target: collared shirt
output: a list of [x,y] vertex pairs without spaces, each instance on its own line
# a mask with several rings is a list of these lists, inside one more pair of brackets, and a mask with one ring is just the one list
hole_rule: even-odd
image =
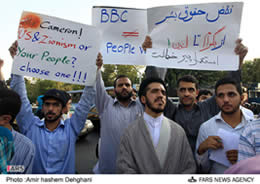
[[[23,135],[19,133],[14,130],[12,130],[12,132],[14,140],[14,144],[15,152],[13,157],[10,163],[10,165],[19,165],[24,166],[24,172],[16,173],[17,174],[30,174],[32,173],[32,169],[35,156],[35,147],[31,140]],[[12,174],[14,174],[13,172]]]
[[197,139],[196,148],[196,157],[198,162],[201,166],[202,167],[202,171],[207,172],[209,172],[213,174],[223,174],[227,167],[212,160],[209,160],[210,152],[211,150],[206,151],[204,154],[200,155],[197,154],[197,151],[200,144],[208,138],[208,136],[217,136],[217,133],[220,128],[230,132],[235,133],[239,135],[241,134],[245,126],[248,122],[252,121],[252,118],[251,118],[244,113],[242,109],[242,121],[234,128],[232,128],[229,124],[225,122],[221,116],[221,112],[220,111],[217,115],[210,119],[206,122],[202,124],[199,130],[199,134]]
[[240,161],[248,158],[253,157],[257,155],[260,155],[260,119],[256,119],[258,120],[255,120],[246,126],[243,132],[240,137],[239,144],[239,151],[238,160]]
[[17,92],[20,96],[22,101],[22,106],[20,111],[17,117],[17,121],[20,129],[22,133],[32,140],[36,148],[36,154],[33,166],[33,173],[49,174],[58,173],[64,173],[75,174],[75,145],[77,137],[81,130],[84,126],[90,108],[94,103],[95,90],[91,87],[86,86],[80,100],[72,117],[64,121],[61,120],[59,126],[53,131],[48,130],[45,125],[44,120],[40,120],[37,116],[34,116],[30,103],[27,97],[24,80],[22,76],[13,75],[11,83],[11,88]]
[[98,173],[107,174],[116,172],[116,162],[117,154],[119,147],[121,137],[128,125],[136,119],[139,114],[140,116],[143,112],[143,107],[139,100],[131,100],[127,107],[125,107],[119,103],[117,99],[113,99],[112,97],[108,95],[105,89],[103,80],[102,79],[100,70],[97,72],[96,89],[97,93],[96,94],[96,105],[99,115],[101,126],[101,133],[100,131],[101,141],[99,157],[99,161],[94,169],[94,173]]
[[150,133],[154,146],[155,147],[156,147],[159,141],[160,135],[160,131],[162,123],[163,118],[163,114],[156,118],[154,118],[149,115],[145,112],[144,113],[144,119]]

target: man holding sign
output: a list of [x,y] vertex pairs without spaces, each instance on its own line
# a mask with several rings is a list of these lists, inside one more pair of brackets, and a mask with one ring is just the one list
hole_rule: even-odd
[[[40,120],[37,116],[34,116],[30,103],[28,99],[24,79],[22,76],[16,75],[12,75],[11,88],[19,94],[22,101],[22,107],[20,112],[17,117],[18,124],[22,133],[32,140],[36,148],[36,155],[33,167],[33,173],[42,174],[75,174],[75,145],[77,137],[84,125],[90,108],[94,103],[95,90],[91,87],[86,86],[74,114],[70,118],[63,121],[62,118],[62,111],[64,110],[66,103],[65,104],[66,99],[63,92],[59,90],[53,89],[46,92],[43,98],[43,106],[42,110],[44,115],[44,120]],[[17,51],[17,41],[9,49],[12,57],[14,57]]]
[[114,91],[116,95],[115,99],[108,95],[105,89],[104,84],[101,73],[101,69],[103,62],[101,54],[99,54],[96,63],[98,67],[97,77],[96,84],[96,106],[99,113],[100,120],[101,126],[101,140],[100,147],[99,160],[96,166],[93,171],[97,174],[116,174],[116,162],[117,154],[119,149],[119,145],[121,137],[124,131],[138,116],[142,114],[143,108],[139,100],[132,100],[132,93],[133,89],[131,80],[126,76],[122,75],[117,77],[114,81]]

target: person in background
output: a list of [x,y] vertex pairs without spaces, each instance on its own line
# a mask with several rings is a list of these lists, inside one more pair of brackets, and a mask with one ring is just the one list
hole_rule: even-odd
[[243,97],[243,101],[242,99],[241,105],[245,107],[246,103],[248,103],[248,95],[247,90],[244,86],[242,89],[243,91],[242,95]]
[[132,93],[132,99],[135,100],[137,99],[137,91],[134,87]]
[[63,111],[63,117],[62,115],[63,119],[64,120],[71,117],[72,114],[70,114],[71,105],[72,101],[72,97],[71,99],[70,93],[69,95],[66,91],[63,91],[66,98],[66,102],[65,100],[66,106]]
[[36,104],[38,106],[37,110],[35,114],[37,116],[41,119],[45,116],[44,115],[42,111],[43,100],[42,99],[44,95],[41,95],[37,97]]
[[211,97],[212,95],[213,97],[213,93],[209,90],[205,89],[200,89],[197,97],[196,98],[198,102],[201,102]]

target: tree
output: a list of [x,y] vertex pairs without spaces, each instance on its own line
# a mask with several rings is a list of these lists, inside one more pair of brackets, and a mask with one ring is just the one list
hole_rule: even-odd
[[251,86],[251,84],[255,83],[259,83],[260,81],[260,72],[259,74],[260,66],[260,58],[257,58],[252,61],[245,61],[245,62],[242,66],[242,80],[243,86],[247,87]]
[[138,74],[140,68],[141,70],[142,66],[123,65],[104,65],[104,72],[102,72],[102,77],[104,81],[106,87],[107,86],[113,86],[114,81],[117,76],[121,75],[125,75],[129,77],[133,84],[138,83],[139,83],[139,79]]
[[77,85],[66,83],[53,81],[40,79],[32,78],[25,78],[25,83],[28,97],[31,103],[35,102],[38,96],[42,95],[47,91],[50,89],[54,89],[53,88],[66,91],[82,89],[85,87],[81,85]]

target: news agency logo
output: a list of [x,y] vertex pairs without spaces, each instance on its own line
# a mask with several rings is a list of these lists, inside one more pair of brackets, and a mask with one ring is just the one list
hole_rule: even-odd
[[8,165],[7,168],[7,172],[12,173],[23,173],[25,169],[23,165]]
[[188,178],[188,182],[193,183],[197,182],[197,180],[192,176],[189,180]]

